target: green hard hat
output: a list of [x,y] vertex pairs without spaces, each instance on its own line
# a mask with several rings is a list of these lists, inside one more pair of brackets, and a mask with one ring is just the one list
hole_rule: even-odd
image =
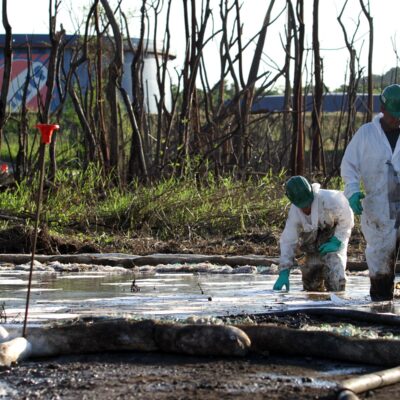
[[400,118],[400,85],[396,84],[391,85],[386,87],[380,96],[380,100],[385,109],[391,115],[396,118]]
[[314,198],[313,190],[310,184],[307,179],[302,176],[292,176],[286,183],[286,194],[289,199],[293,204],[299,208],[305,208],[310,206]]

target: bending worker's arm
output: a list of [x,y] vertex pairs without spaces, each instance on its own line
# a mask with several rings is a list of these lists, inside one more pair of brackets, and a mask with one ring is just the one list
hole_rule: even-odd
[[354,225],[354,218],[353,213],[345,196],[341,192],[337,192],[332,200],[334,200],[334,207],[329,212],[334,216],[335,224],[335,230],[334,234],[326,243],[322,244],[319,248],[319,254],[324,255],[333,252],[337,252],[341,250],[345,245],[346,247],[351,234],[351,231]]

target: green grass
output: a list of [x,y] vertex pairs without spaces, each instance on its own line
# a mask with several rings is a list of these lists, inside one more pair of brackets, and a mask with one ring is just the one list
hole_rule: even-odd
[[[217,179],[211,175],[202,180],[170,178],[151,185],[133,184],[129,190],[121,190],[102,177],[101,171],[95,165],[85,170],[58,170],[56,185],[45,190],[43,197],[41,220],[50,230],[62,234],[73,230],[75,236],[90,235],[106,240],[107,234],[116,233],[128,236],[151,236],[160,240],[223,237],[256,233],[279,233],[283,228],[288,211],[289,203],[284,194],[284,183],[286,179],[284,172],[278,175],[270,173],[259,179],[237,180],[229,176]],[[33,224],[36,207],[37,182],[24,181],[15,187],[0,192],[0,206],[3,213],[24,218],[27,224]],[[330,181],[330,186],[337,186],[341,183],[340,179]]]

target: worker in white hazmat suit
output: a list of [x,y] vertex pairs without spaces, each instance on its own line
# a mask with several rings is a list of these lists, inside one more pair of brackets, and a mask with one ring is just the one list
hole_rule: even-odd
[[280,273],[273,289],[280,290],[284,287],[289,290],[289,279],[290,269],[293,265],[298,246],[306,255],[305,265],[301,265],[303,288],[307,291],[344,291],[346,282],[345,272],[347,257],[347,247],[354,221],[353,213],[346,198],[342,192],[335,190],[328,190],[320,189],[320,185],[315,182],[312,186],[303,176],[293,176],[286,182],[286,194],[292,204],[290,208],[285,227],[280,239]]
[[[394,84],[385,88],[380,96],[381,104],[381,112],[372,121],[361,126],[350,141],[345,151],[341,166],[341,174],[345,184],[344,192],[355,214],[361,215],[361,228],[367,243],[365,254],[370,276],[370,296],[373,301],[384,301],[393,299],[395,268],[399,235],[400,215],[400,186],[398,174],[400,170],[400,144],[398,140],[400,132],[400,85]],[[364,186],[365,194],[360,187],[361,182]]]

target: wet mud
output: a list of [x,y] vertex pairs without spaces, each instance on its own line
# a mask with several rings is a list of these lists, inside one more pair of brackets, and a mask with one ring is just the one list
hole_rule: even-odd
[[[271,356],[253,356],[242,358],[198,357],[167,354],[130,352],[132,353],[109,353],[71,356],[27,361],[0,371],[0,397],[11,399],[184,399],[220,399],[224,398],[241,399],[337,399],[338,382],[351,376],[373,372],[378,368],[350,363],[340,363],[322,359],[309,358],[287,358]],[[358,395],[361,399],[370,398],[381,400],[395,399],[400,397],[400,384]]]

